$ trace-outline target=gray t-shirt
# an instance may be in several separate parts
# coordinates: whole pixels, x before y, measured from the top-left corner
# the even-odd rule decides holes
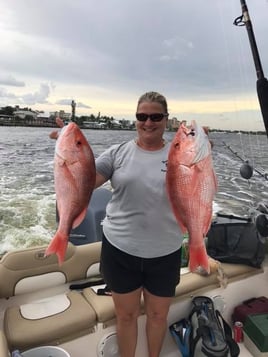
[[[167,197],[165,180],[166,172],[166,162],[170,143],[166,144],[162,149],[155,151],[146,151],[137,146],[134,140],[117,145],[114,145],[98,157],[96,161],[96,171],[106,178],[110,179],[113,190],[113,194],[111,199],[107,206],[105,218],[103,224],[104,233],[111,244],[123,251],[139,257],[148,258],[163,256],[171,253],[180,248],[182,241],[182,234],[173,214]]]

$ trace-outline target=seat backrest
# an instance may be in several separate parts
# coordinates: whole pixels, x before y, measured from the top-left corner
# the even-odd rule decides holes
[[[73,281],[86,279],[90,276],[98,273],[99,269],[100,252],[101,248],[101,242],[88,244],[79,246],[75,246],[71,243],[68,244],[66,255],[63,264],[59,267],[56,255],[46,256],[44,255],[46,247],[37,247],[18,250],[10,252],[5,254],[0,261],[0,298],[5,297],[9,297],[50,287],[68,283]]]

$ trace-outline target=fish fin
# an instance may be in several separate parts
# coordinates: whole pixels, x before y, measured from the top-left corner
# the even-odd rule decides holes
[[[200,171],[204,171],[202,170],[206,169],[206,164],[204,160],[202,160],[198,162],[194,165],[196,165],[196,169],[198,169]]]
[[[45,256],[48,256],[52,254],[56,254],[58,258],[58,262],[60,266],[64,261],[65,255],[67,249],[68,241],[68,237],[65,235],[59,232],[57,232],[50,243],[45,252]]]
[[[175,217],[180,229],[182,233],[182,234],[186,234],[187,232],[187,228],[184,224],[181,218],[177,213],[178,212],[174,212]]]
[[[194,246],[194,247],[189,244],[189,268],[191,272],[196,272],[201,273],[206,275],[210,274],[210,267],[208,257],[206,250],[205,244],[203,244],[199,246]]]
[[[207,232],[208,232],[211,225],[212,219],[212,209],[208,208],[207,211],[209,214],[208,213],[206,219],[204,219],[203,232],[204,238],[207,234]]]
[[[218,189],[218,180],[215,172],[213,169],[213,177],[214,181],[215,193]]]
[[[81,224],[85,217],[87,212],[87,207],[85,207],[83,211],[79,214],[80,215],[76,217],[73,223],[72,227],[73,229],[77,227]]]
[[[182,222],[178,222],[179,224],[179,226],[183,235],[187,233],[188,233],[188,229],[187,228]]]
[[[178,212],[177,207],[172,203],[174,202],[170,201],[172,208],[173,213],[178,224],[182,233],[183,234],[187,233],[188,230],[187,229],[186,225],[184,223],[182,218],[180,214],[178,214]]]
[[[61,128],[64,127],[64,123],[62,119],[59,117],[57,117],[55,121],[56,121],[56,124],[59,125],[57,126]]]
[[[200,171],[207,170],[207,169],[210,165],[210,161],[211,159],[209,155],[207,156],[203,159],[195,163],[196,167],[197,170]]]
[[[51,139],[55,139],[56,140],[59,136],[59,132],[56,130],[52,131],[49,135],[50,140]]]

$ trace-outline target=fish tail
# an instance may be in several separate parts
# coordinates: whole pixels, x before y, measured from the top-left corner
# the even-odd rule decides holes
[[[45,252],[45,256],[51,255],[52,254],[56,254],[58,258],[59,265],[61,265],[64,261],[66,251],[68,243],[68,237],[60,232],[57,232],[50,243]]]
[[[204,274],[208,274],[210,273],[210,269],[208,257],[206,250],[205,243],[201,245],[192,247],[194,246],[189,245],[189,268],[191,272],[200,272]]]

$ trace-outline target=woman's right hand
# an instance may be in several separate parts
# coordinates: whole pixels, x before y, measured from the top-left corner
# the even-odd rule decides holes
[[[59,135],[59,131],[58,130],[54,130],[49,134],[49,138],[51,139],[55,139],[55,140],[57,139]],[[60,117],[57,117],[55,121],[57,122],[55,123],[59,126],[58,127],[62,128],[64,125],[64,123]]]

